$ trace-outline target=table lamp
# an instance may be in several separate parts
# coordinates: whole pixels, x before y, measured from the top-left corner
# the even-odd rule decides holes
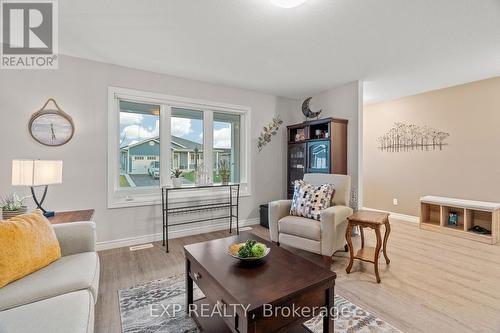
[[[33,198],[38,209],[42,210],[44,216],[49,217],[54,216],[54,212],[45,210],[42,206],[47,194],[48,185],[58,184],[62,184],[62,172],[63,162],[56,160],[12,160],[12,186],[30,186]],[[44,187],[43,195],[39,201],[35,193],[35,187]]]

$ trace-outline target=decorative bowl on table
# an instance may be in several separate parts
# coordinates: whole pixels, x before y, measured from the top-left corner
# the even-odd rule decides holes
[[[248,240],[244,243],[234,243],[229,246],[228,253],[231,256],[242,261],[256,261],[264,258],[269,254],[271,249],[264,244],[263,243],[259,243],[254,240]]]

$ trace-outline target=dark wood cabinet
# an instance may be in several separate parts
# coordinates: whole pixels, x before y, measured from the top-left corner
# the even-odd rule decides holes
[[[298,124],[288,126],[288,139],[287,188],[288,198],[293,197],[293,188],[295,180],[303,179],[304,173],[324,173],[347,174],[347,127],[348,121],[344,119],[327,118],[318,120],[309,121]]]

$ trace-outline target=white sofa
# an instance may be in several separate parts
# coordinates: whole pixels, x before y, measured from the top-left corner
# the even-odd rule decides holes
[[[90,333],[94,331],[94,306],[97,300],[100,267],[99,260],[95,247],[96,239],[94,222],[77,222],[53,226],[61,247],[62,257],[51,264],[19,280],[13,282],[0,289],[0,333]]]
[[[345,234],[347,227],[347,217],[354,212],[349,206],[351,191],[351,180],[350,176],[333,174],[304,174],[304,181],[312,184],[318,186],[325,184],[333,184],[335,188],[335,193],[332,201],[334,205],[320,212],[320,221],[294,216],[290,216],[291,200],[280,200],[269,203],[269,227],[271,240],[278,243],[301,249],[323,255],[326,261],[330,263],[332,255],[336,252],[341,250],[345,250]]]

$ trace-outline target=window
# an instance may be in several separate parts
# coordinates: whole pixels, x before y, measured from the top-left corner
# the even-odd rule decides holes
[[[108,92],[109,111],[108,120],[109,141],[108,150],[108,208],[156,204],[161,202],[159,187],[171,184],[171,171],[175,169],[183,170],[183,184],[195,184],[197,175],[204,174],[210,182],[220,183],[219,165],[225,161],[231,169],[231,182],[241,183],[242,196],[249,193],[248,142],[248,127],[250,123],[250,109],[246,107],[164,95],[119,88],[109,87]],[[168,149],[162,149],[160,142],[169,142]]]
[[[144,187],[159,186],[159,172],[154,175],[150,166],[151,160],[159,160],[160,151],[159,130],[160,106],[155,104],[138,103],[121,100],[119,102],[119,146],[120,164],[119,187],[127,188],[136,187]]]
[[[225,113],[214,113],[213,116],[213,176],[214,182],[220,182],[221,180],[218,172],[220,163],[224,161],[229,164],[231,171],[231,182],[239,182],[240,178],[240,115]]]
[[[183,184],[194,184],[196,172],[199,172],[205,169],[203,161],[203,153],[204,149],[203,138],[203,112],[195,110],[172,108],[171,117],[171,143],[172,169],[180,169],[183,173]]]

